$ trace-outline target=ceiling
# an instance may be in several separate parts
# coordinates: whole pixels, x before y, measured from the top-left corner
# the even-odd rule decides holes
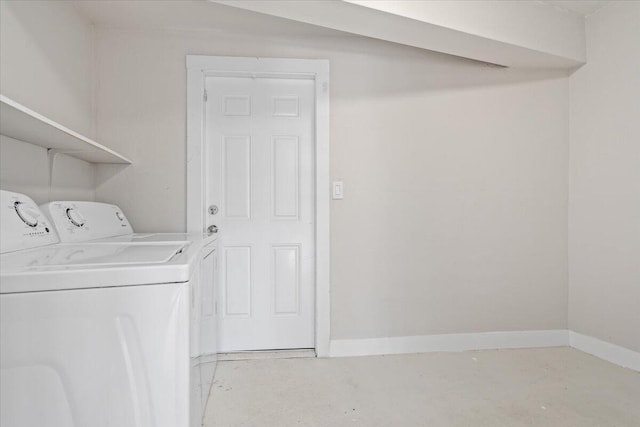
[[[335,35],[341,32],[289,20],[251,12],[202,0],[144,1],[100,0],[74,0],[73,2],[81,13],[93,23],[100,25],[125,27],[197,30],[218,30],[236,32],[291,36],[314,35]],[[541,3],[585,16],[590,14],[606,5],[610,1],[580,0],[543,0]]]
[[[460,40],[453,44],[456,49],[451,50],[451,44],[446,37],[437,34],[433,36],[433,31],[442,30],[442,26],[432,26],[431,37],[420,36],[418,44],[408,43],[406,39],[390,38],[365,32],[351,31],[343,26],[332,26],[323,21],[285,19],[288,15],[261,13],[244,8],[228,6],[209,0],[173,0],[169,1],[119,0],[71,0],[78,11],[94,24],[100,27],[139,29],[203,31],[225,34],[238,34],[242,36],[257,37],[270,36],[289,39],[309,37],[325,37],[329,38],[351,36],[357,34],[421,48],[503,65],[516,66],[530,66],[532,60],[536,67],[548,66],[547,58],[535,57],[533,61],[528,55],[532,51],[511,46],[501,47],[498,55],[493,54],[486,57],[487,53],[496,50],[486,48],[480,57],[460,52]],[[536,3],[550,9],[554,7],[561,22],[577,20],[606,5],[608,1],[538,1],[529,3],[529,7]],[[329,2],[313,1],[305,5],[305,1],[297,2],[272,2],[284,4],[287,11],[295,9],[304,16],[318,13],[318,7],[323,8]],[[557,55],[553,56],[552,66],[562,68],[566,66],[574,67],[581,62],[572,57],[567,64],[561,60],[559,65]],[[371,27],[377,31],[389,27],[388,19],[384,18]],[[416,28],[412,27],[407,30],[404,23],[399,33],[413,37],[416,33]],[[346,18],[340,12],[336,18],[335,14],[326,15],[343,23]],[[448,49],[441,50],[432,44],[441,39]],[[510,58],[502,62],[503,57]],[[340,2],[334,4],[349,4]],[[472,49],[477,52],[477,46]]]
[[[332,36],[345,34],[337,31],[281,18],[265,15],[201,0],[148,1],[140,0],[74,0],[73,3],[78,11],[91,22],[100,26],[145,29],[205,31],[217,31],[255,35],[266,35],[290,37],[311,36]]]
[[[551,5],[564,10],[573,12],[581,15],[586,16],[591,14],[597,10],[605,6],[610,1],[606,0],[602,0],[598,1],[592,0],[548,0],[542,2]]]

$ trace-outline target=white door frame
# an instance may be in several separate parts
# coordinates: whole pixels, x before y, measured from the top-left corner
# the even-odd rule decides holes
[[[187,77],[187,232],[203,233],[206,227],[206,189],[204,185],[207,175],[205,149],[205,80],[207,76],[292,78],[309,79],[315,81],[315,241],[315,255],[316,259],[315,272],[315,349],[318,357],[329,357],[330,323],[330,180],[329,157],[329,61],[317,59],[296,59],[228,57],[193,55],[186,56]]]

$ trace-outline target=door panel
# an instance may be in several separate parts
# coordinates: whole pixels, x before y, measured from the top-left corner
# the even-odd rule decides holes
[[[273,217],[281,219],[298,219],[299,185],[299,139],[295,136],[278,136],[273,138],[272,146],[273,170]]]
[[[224,172],[224,193],[225,203],[225,217],[249,219],[251,200],[250,194],[251,184],[251,142],[249,136],[225,136],[223,149],[224,153],[224,162],[223,166]]]
[[[221,313],[219,327],[220,351],[301,348],[312,348],[314,344],[314,259],[314,140],[314,84],[313,80],[225,77],[208,77],[206,81],[208,100],[206,104],[206,142],[208,167],[207,202],[220,208],[216,215],[208,215],[207,223],[219,226]]]
[[[299,246],[273,246],[273,266],[274,276],[273,280],[274,286],[274,314],[278,315],[295,314],[299,314],[299,303],[298,299],[299,289],[299,277],[300,273],[299,262]]]
[[[225,287],[224,292],[224,315],[228,317],[231,316],[251,316],[251,247],[234,247],[224,246],[224,256],[225,262],[223,270]]]

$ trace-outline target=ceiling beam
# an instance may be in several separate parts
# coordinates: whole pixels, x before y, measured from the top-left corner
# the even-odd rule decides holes
[[[485,1],[481,2],[445,1],[320,0],[289,1],[269,0],[209,0],[221,4],[368,37],[510,67],[575,69],[586,62],[585,51],[584,18],[575,14],[567,13],[540,2],[532,1]]]

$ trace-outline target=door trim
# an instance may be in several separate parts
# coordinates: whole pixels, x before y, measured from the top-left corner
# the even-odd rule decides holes
[[[330,179],[329,156],[329,61],[320,59],[302,59],[230,57],[195,55],[186,55],[187,79],[187,191],[186,195],[187,215],[187,231],[200,233],[204,231],[206,226],[205,205],[206,201],[204,184],[207,173],[204,153],[205,121],[204,115],[205,107],[205,80],[207,76],[289,78],[312,79],[315,83],[315,240],[316,267],[315,272],[315,349],[318,357],[328,357],[330,337]]]

